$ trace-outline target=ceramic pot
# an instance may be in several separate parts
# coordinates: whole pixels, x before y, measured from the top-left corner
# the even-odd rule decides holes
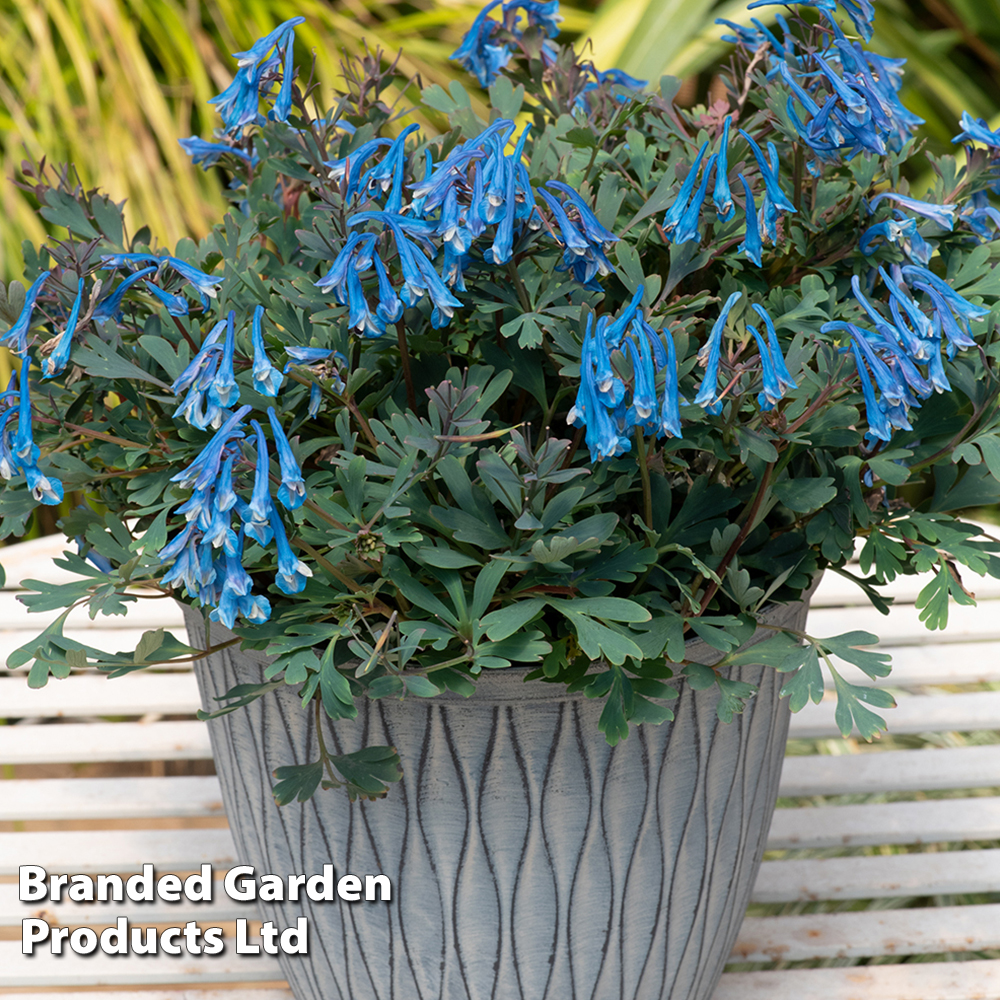
[[[392,886],[391,902],[261,902],[260,917],[285,927],[308,918],[309,955],[279,958],[297,1000],[709,1000],[737,935],[754,884],[776,800],[789,719],[788,704],[777,697],[784,675],[760,666],[741,666],[728,673],[761,689],[730,725],[717,720],[715,688],[697,692],[681,682],[673,723],[635,727],[627,740],[610,748],[597,728],[603,703],[542,683],[523,684],[523,670],[487,672],[473,698],[365,702],[356,721],[323,722],[330,752],[346,753],[371,743],[396,746],[406,774],[383,801],[351,804],[341,791],[320,791],[307,803],[276,807],[270,791],[275,767],[318,758],[314,712],[304,712],[293,690],[283,688],[210,723],[213,750],[240,862],[255,866],[257,873],[313,874],[332,862],[336,876],[386,874]],[[268,661],[262,654],[229,649],[195,664],[205,707],[236,684],[259,681]],[[775,608],[769,621],[802,630],[808,606],[803,603]],[[202,617],[186,608],[190,638],[197,647],[205,641]],[[691,658],[717,659],[714,650],[692,643]],[[213,625],[213,642],[232,635]]]

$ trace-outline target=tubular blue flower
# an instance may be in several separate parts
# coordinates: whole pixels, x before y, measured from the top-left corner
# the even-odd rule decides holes
[[[379,297],[376,313],[382,324],[394,323],[402,317],[404,309],[401,301],[389,279],[386,268],[380,257],[376,255],[374,259],[374,267],[378,281]]]
[[[742,291],[737,291],[730,295],[714,324],[708,339],[698,352],[698,363],[706,369],[700,390],[694,401],[695,404],[706,408],[717,403],[718,387],[718,373],[721,356],[721,347],[724,328],[731,309],[742,296]]]
[[[906,314],[918,337],[923,340],[932,338],[931,325],[927,317],[910,297],[897,283],[890,278],[883,268],[879,266],[878,270],[892,298]]]
[[[677,437],[682,437],[682,431],[680,421],[679,377],[678,372],[675,346],[671,332],[667,330],[665,339],[666,343],[666,353],[664,394],[661,404],[659,419],[658,436]]]
[[[901,244],[906,237],[912,238],[916,231],[916,222],[912,218],[901,223],[893,220],[887,220],[869,227],[862,235],[859,242],[859,249],[864,255],[869,256],[875,252],[877,245],[873,246],[873,242],[883,239],[888,242]]]
[[[963,141],[980,142],[992,148],[1000,149],[1000,130],[996,131],[991,130],[983,118],[974,119],[968,111],[962,111],[960,122],[963,131],[952,139],[952,143],[958,143]]]
[[[221,346],[216,343],[222,331],[226,329],[226,320],[221,320],[212,329],[204,339],[201,346],[196,355],[174,382],[171,387],[171,391],[177,395],[189,388],[203,373],[208,366],[213,355],[221,351]]]
[[[310,393],[307,411],[309,417],[314,418],[319,412],[322,401],[322,391],[320,385],[314,382],[310,387]]]
[[[290,113],[293,95],[294,67],[294,30],[289,30],[286,34],[284,40],[284,60],[282,80],[278,96],[268,117],[275,121],[286,123]]]
[[[194,136],[186,138],[177,140],[191,158],[194,165],[200,164],[206,170],[217,163],[223,155],[230,154],[235,156],[254,167],[259,163],[259,156],[247,152],[235,146],[220,142],[215,143]]]
[[[738,178],[742,184],[745,193],[746,205],[745,210],[746,230],[743,242],[737,247],[737,252],[744,252],[749,259],[755,263],[758,267],[762,267],[762,242],[758,224],[757,211],[753,196],[748,183],[742,174],[738,174]]]
[[[360,182],[360,188],[371,193],[373,189],[380,188],[382,192],[392,190],[385,206],[385,211],[399,213],[402,205],[402,182],[405,160],[405,141],[409,135],[418,130],[420,126],[412,123],[393,142],[386,154],[378,164],[368,170]]]
[[[215,490],[215,496],[214,500],[216,508],[226,512],[236,505],[237,497],[233,489],[232,472],[237,453],[234,449],[224,459]]]
[[[869,207],[872,213],[882,200],[889,199],[907,209],[931,220],[948,231],[952,231],[958,206],[953,204],[937,204],[906,197],[893,192],[882,192],[870,200]]]
[[[270,524],[270,513],[273,506],[269,490],[269,459],[266,439],[260,425],[255,419],[250,422],[255,434],[256,460],[254,484],[250,504],[242,506],[236,505],[244,524],[246,533],[264,547],[270,543],[273,534]]]
[[[41,365],[43,377],[50,378],[62,372],[65,368],[68,362],[79,316],[82,301],[84,284],[82,279],[78,278],[78,289],[64,330],[51,354],[42,360]]]
[[[777,381],[782,395],[789,389],[797,389],[797,383],[791,376],[782,353],[773,321],[762,305],[754,303],[753,308],[764,321],[768,336],[768,344]]]
[[[731,120],[732,116],[727,114],[724,124],[724,128],[716,165],[716,181],[713,196],[713,200],[719,220],[723,223],[727,222],[735,215],[735,209],[732,199],[728,178],[728,145]]]
[[[286,374],[294,364],[309,365],[324,361],[330,358],[334,353],[333,349],[292,346],[285,346],[285,352],[291,360],[287,362],[282,371]]]
[[[31,318],[37,298],[51,271],[45,271],[33,282],[26,294],[24,303],[17,319],[7,332],[0,337],[0,341],[19,357],[24,358],[27,351],[27,335],[30,325]]]
[[[851,343],[851,350],[854,356],[865,405],[868,428],[867,436],[887,442],[891,441],[892,433],[892,428],[885,414],[875,398],[874,390],[856,339],[852,338]]]
[[[559,12],[559,0],[508,0],[504,4],[504,11],[509,11],[515,9],[521,9],[526,12],[529,25],[541,27],[549,38],[556,38],[560,32],[559,23],[563,19]]]
[[[30,361],[26,356],[22,362],[19,377],[19,389],[18,420],[17,429],[12,442],[13,453],[21,467],[36,464],[40,454],[39,448],[34,444],[32,435],[31,420],[32,415],[30,397],[29,374]]]
[[[10,418],[18,413],[16,409],[9,409],[0,414],[0,477],[7,481],[17,475],[19,464],[13,453],[13,432],[10,426]],[[17,378],[15,374],[12,378]]]
[[[24,465],[24,472],[29,490],[36,501],[49,506],[59,505],[64,500],[64,487],[60,480],[53,477],[47,477],[41,473],[36,465]]]
[[[491,0],[477,15],[459,47],[451,54],[450,59],[459,63],[468,71],[476,76],[481,86],[485,88],[491,85],[501,69],[508,63],[512,53],[507,45],[491,43],[491,39],[499,24],[485,16],[500,4],[501,0]]]
[[[767,194],[775,208],[787,212],[796,212],[795,206],[787,197],[781,189],[778,178],[778,166],[776,154],[772,154],[773,164],[768,162],[755,140],[744,130],[739,129],[740,133],[747,141],[754,156],[763,179]]]
[[[495,238],[490,250],[494,264],[504,264],[511,259],[513,248],[513,228],[516,209],[516,166],[510,159],[503,157],[500,164],[501,168],[497,173],[503,177],[503,211],[496,229]]]
[[[701,209],[706,195],[709,178],[712,168],[717,159],[717,154],[713,154],[705,165],[699,185],[679,221],[672,235],[673,242],[680,244],[693,240],[697,242],[701,241],[701,235],[698,229]]]
[[[312,576],[312,572],[307,565],[295,556],[288,541],[281,518],[276,508],[272,505],[270,512],[270,522],[278,556],[277,571],[275,583],[282,592],[289,595],[301,592],[305,587],[308,578]]]
[[[262,61],[275,46],[281,43],[281,39],[287,34],[291,35],[295,28],[305,22],[305,17],[297,16],[283,22],[266,35],[254,42],[250,49],[232,54],[240,68],[248,68],[247,79],[252,79],[252,68]],[[290,45],[290,38],[285,42]]]
[[[286,509],[295,510],[305,502],[305,484],[299,467],[278,417],[273,407],[268,407],[267,413],[274,436],[281,474],[281,484],[277,495],[278,499]]]
[[[904,265],[901,269],[902,276],[910,280],[917,279],[933,287],[947,303],[955,314],[969,320],[983,318],[989,315],[990,311],[987,307],[976,305],[970,302],[953,289],[950,285],[925,267],[914,265]]]
[[[176,482],[183,488],[206,489],[214,483],[219,471],[222,459],[222,452],[231,438],[242,438],[244,433],[238,426],[251,410],[251,406],[245,405],[228,417],[195,459],[185,469],[171,477],[171,482]]]
[[[161,289],[151,281],[147,279],[145,283],[149,291],[166,306],[169,315],[179,317],[189,315],[189,307],[186,299],[179,295],[169,293]]]
[[[98,303],[92,315],[92,319],[97,322],[102,322],[112,319],[116,321],[121,318],[121,304],[127,291],[135,282],[157,270],[156,266],[151,266],[132,273],[122,280],[113,293],[106,296]]]
[[[568,197],[578,213],[584,237],[591,243],[600,244],[605,248],[621,239],[604,227],[579,193],[567,184],[557,181],[549,181],[545,186],[560,191]]]
[[[128,263],[144,263],[151,262],[159,266],[166,264],[176,271],[182,278],[195,287],[199,294],[213,298],[217,295],[215,286],[221,284],[223,279],[211,276],[178,258],[170,256],[160,256],[148,253],[120,253],[100,256],[107,268],[116,268],[124,266]]]
[[[629,303],[613,321],[609,322],[607,316],[602,316],[598,323],[598,331],[603,342],[612,349],[618,348],[628,327],[637,317],[642,317],[640,308],[645,292],[645,285],[639,283]]]
[[[234,366],[235,332],[235,310],[230,310],[226,323],[226,336],[222,350],[218,371],[209,388],[207,393],[210,403],[221,409],[226,409],[239,401],[240,393],[235,377]]]
[[[964,329],[956,320],[944,298],[932,285],[919,281],[913,281],[913,287],[926,293],[931,299],[936,311],[936,317],[940,320],[942,333],[948,341],[947,354],[949,359],[953,359],[959,349],[965,349],[975,347],[976,343],[967,327]]]
[[[850,331],[853,343],[857,345],[864,357],[882,395],[883,401],[893,405],[901,403],[907,400],[909,394],[905,383],[894,374],[882,359],[877,356],[868,341],[864,330],[851,324],[844,324]],[[820,331],[825,332],[831,324],[824,324]]]
[[[820,67],[825,78],[847,109],[847,119],[850,124],[859,127],[865,126],[872,119],[872,111],[864,97],[846,83],[844,79],[825,61],[818,52],[813,54],[814,59]]]
[[[385,138],[375,138],[362,144],[356,149],[343,158],[324,162],[324,166],[328,167],[330,179],[342,181],[346,175],[347,183],[345,196],[349,201],[359,192],[361,172],[364,165],[380,148],[392,145],[392,140]]]
[[[770,411],[782,399],[784,394],[779,384],[769,350],[758,330],[753,325],[747,324],[747,329],[754,338],[757,344],[761,363],[763,383],[763,390],[757,395],[758,403],[762,411]]]
[[[662,227],[665,235],[669,237],[680,221],[686,209],[697,179],[698,171],[709,144],[707,140],[701,147],[673,203],[666,213]]]
[[[633,368],[634,380],[632,399],[626,426],[633,427],[638,426],[650,430],[655,424],[654,414],[657,408],[657,402],[655,390],[655,374],[648,341],[645,336],[638,336],[638,348],[634,338],[629,338],[626,342]]]
[[[251,340],[253,351],[253,362],[252,375],[255,390],[264,396],[276,397],[285,377],[271,363],[267,355],[262,330],[262,319],[264,312],[263,306],[256,305],[253,315],[251,333]]]

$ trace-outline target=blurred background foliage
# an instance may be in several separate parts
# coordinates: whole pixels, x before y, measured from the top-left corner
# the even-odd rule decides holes
[[[360,52],[363,41],[391,57],[405,48],[399,68],[403,78],[444,84],[459,78],[471,91],[475,84],[447,59],[482,5],[474,0],[71,0],[0,0],[0,209],[6,222],[0,229],[0,278],[9,280],[20,275],[22,239],[41,240],[46,232],[32,195],[11,183],[25,154],[75,166],[81,181],[126,202],[126,219],[133,231],[140,219],[163,246],[185,235],[202,236],[223,208],[221,172],[193,168],[176,139],[191,135],[209,136],[218,122],[206,101],[230,82],[235,64],[231,56],[287,18],[301,14],[307,21],[298,31],[301,61],[314,52],[316,77],[328,96],[339,77],[343,50]],[[909,60],[904,102],[928,121],[926,133],[934,151],[947,150],[962,109],[1000,125],[1000,0],[877,0],[875,50]],[[617,67],[654,83],[665,73],[686,80],[681,96],[688,104],[708,100],[718,91],[718,71],[728,57],[716,16],[748,23],[745,0],[569,0],[562,4],[564,34],[591,48],[598,68]],[[774,7],[755,11],[764,21],[773,20]]]

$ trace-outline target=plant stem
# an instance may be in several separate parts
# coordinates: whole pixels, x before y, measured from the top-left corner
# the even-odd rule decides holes
[[[651,485],[644,437],[642,428],[636,426],[635,433],[638,466],[642,484],[644,520],[647,528],[652,531],[652,508]]]
[[[417,402],[411,369],[404,321],[400,319],[396,324],[397,336],[400,352],[401,365],[406,386],[408,405],[412,411],[416,411]]]
[[[720,563],[716,570],[718,578],[722,579],[729,565],[735,557],[746,538],[752,529],[755,518],[769,486],[775,463],[769,463],[766,467],[750,505],[745,512],[745,517],[739,533]],[[697,616],[703,615],[707,609],[710,602],[719,588],[720,582],[712,581],[707,587]]]
[[[530,301],[519,274],[516,265],[511,261],[507,262],[506,269],[517,292],[519,300],[523,310],[527,313],[532,311]]]

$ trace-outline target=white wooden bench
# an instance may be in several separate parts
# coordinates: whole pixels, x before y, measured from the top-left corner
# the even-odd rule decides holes
[[[912,604],[920,583],[907,579],[893,589],[900,603],[886,620],[846,580],[828,573],[814,602],[808,630],[822,636],[859,628],[879,632],[896,663],[889,683],[900,705],[888,714],[892,735],[923,734],[920,749],[861,749],[855,742],[838,742],[831,701],[809,706],[792,720],[792,749],[827,751],[786,758],[780,794],[808,807],[781,804],[771,829],[768,849],[792,855],[764,860],[753,901],[794,912],[746,917],[732,963],[772,963],[772,969],[725,973],[715,1000],[762,998],[949,1000],[1000,998],[1000,961],[978,956],[1000,947],[1000,745],[981,735],[978,745],[959,734],[1000,730],[1000,691],[982,688],[1000,682],[1000,584],[972,581],[979,608],[952,607],[952,628],[944,635],[924,631]],[[207,860],[220,872],[236,863],[215,776],[15,777],[38,765],[207,760],[211,755],[206,727],[192,717],[200,703],[191,671],[179,669],[115,680],[76,675],[36,692],[27,688],[23,670],[0,678],[0,733],[0,991],[27,1000],[21,989],[103,987],[102,992],[58,993],[59,997],[159,1000],[290,999],[274,959],[232,955],[216,957],[20,956],[19,922],[42,908],[50,922],[101,929],[123,913],[144,924],[225,924],[254,912],[217,891],[212,904],[22,904],[14,878],[20,864],[38,864],[55,873],[135,872],[143,862],[153,862],[158,873],[191,871]],[[146,627],[171,626],[184,635],[179,613],[168,601],[138,604],[126,619],[72,619],[82,638],[101,648],[126,649]],[[59,575],[47,560],[60,544],[44,539],[0,551],[8,581]],[[32,634],[44,616],[29,616],[9,589],[0,593],[0,661]],[[875,799],[844,805],[828,798],[846,795]],[[821,959],[825,968],[782,967]],[[800,912],[818,904],[841,912]],[[132,993],[129,989],[168,986],[164,991]],[[959,797],[925,798],[936,791]]]

